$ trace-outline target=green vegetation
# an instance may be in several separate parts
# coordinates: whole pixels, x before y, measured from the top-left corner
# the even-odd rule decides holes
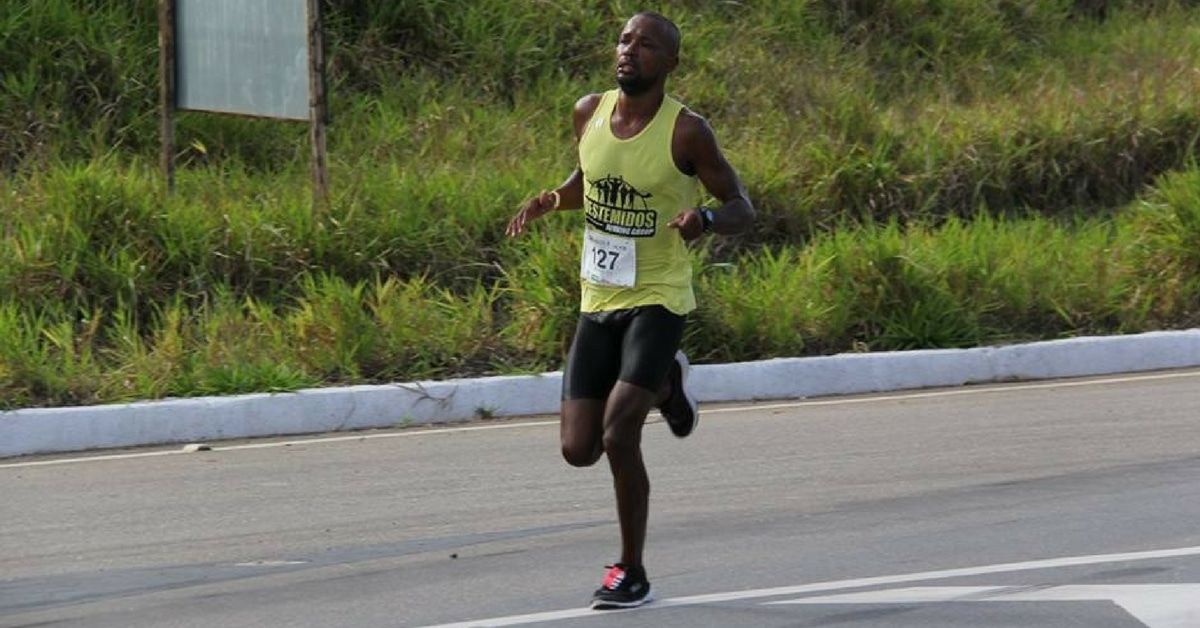
[[[177,189],[168,195],[158,170],[156,1],[37,0],[0,5],[0,316],[0,409],[557,369],[575,321],[578,215],[554,215],[534,225],[532,237],[507,241],[502,228],[524,196],[557,184],[573,166],[569,111],[578,96],[611,87],[611,49],[622,20],[640,7],[625,0],[325,1],[331,95],[330,203],[313,210],[305,127],[292,123],[183,112],[177,117]],[[670,88],[711,123],[755,200],[761,220],[747,236],[703,243],[695,266],[700,303],[684,343],[698,361],[734,361],[843,352],[952,347],[1194,326],[1200,321],[1200,106],[1200,2],[1178,0],[956,0],[703,2],[674,0],[662,4],[684,31],[684,58]]]

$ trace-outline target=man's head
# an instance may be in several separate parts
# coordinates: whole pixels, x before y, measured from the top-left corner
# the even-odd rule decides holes
[[[617,83],[625,94],[635,96],[646,93],[656,87],[661,88],[665,83],[667,77],[677,66],[681,40],[680,31],[672,21],[657,13],[643,12],[634,15],[625,25],[620,35],[616,49],[617,73]]]

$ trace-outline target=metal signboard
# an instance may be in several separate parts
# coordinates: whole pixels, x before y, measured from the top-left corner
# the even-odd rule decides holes
[[[175,0],[176,105],[178,109],[208,111],[300,120],[309,120],[308,0]]]

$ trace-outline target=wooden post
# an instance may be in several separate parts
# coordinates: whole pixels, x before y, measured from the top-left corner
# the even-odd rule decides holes
[[[174,0],[159,0],[159,46],[160,50],[159,61],[160,95],[160,140],[161,146],[160,163],[166,182],[168,192],[172,191],[174,186],[174,165],[173,114],[175,107],[175,87],[176,83],[175,70],[176,55],[175,44],[175,33]]]
[[[326,126],[328,119],[325,84],[325,70],[323,38],[319,0],[308,0],[309,93],[310,135],[312,147],[313,193],[313,208],[324,206],[328,198],[328,183],[326,153]]]

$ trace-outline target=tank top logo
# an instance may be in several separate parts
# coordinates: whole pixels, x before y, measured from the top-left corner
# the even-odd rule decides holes
[[[589,225],[607,233],[631,237],[652,237],[656,234],[657,220],[657,213],[648,207],[647,201],[653,194],[640,192],[621,177],[614,177],[609,175],[604,178],[590,181],[589,193],[586,199],[586,220]]]

